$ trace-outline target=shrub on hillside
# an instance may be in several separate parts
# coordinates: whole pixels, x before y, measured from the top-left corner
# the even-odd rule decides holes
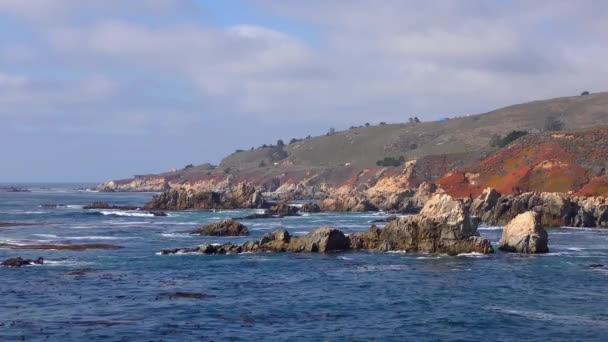
[[[396,167],[401,165],[404,161],[404,157],[402,156],[397,159],[393,157],[385,157],[382,159],[377,161],[376,164],[377,166],[390,167]]]
[[[507,134],[504,138],[499,135],[494,135],[491,139],[489,144],[493,147],[500,148],[507,146],[507,145],[516,140],[528,134],[528,132],[526,131],[519,131],[515,130]]]

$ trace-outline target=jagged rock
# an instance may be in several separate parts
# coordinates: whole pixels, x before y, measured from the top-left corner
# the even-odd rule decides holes
[[[225,220],[204,225],[196,229],[192,234],[196,234],[208,236],[245,236],[249,234],[248,230],[246,226],[232,219],[227,219],[229,220]]]
[[[377,249],[380,244],[380,236],[382,231],[373,224],[368,232],[360,232],[354,233],[349,236],[350,242],[350,249],[357,250],[363,249],[366,250],[370,250]]]
[[[289,216],[294,216],[298,215],[299,208],[294,206],[290,206],[290,205],[284,202],[282,202],[277,204],[270,207],[267,211],[268,213],[276,215]]]
[[[485,254],[493,252],[491,244],[486,240],[479,237],[476,227],[472,226],[468,212],[463,203],[446,195],[435,195],[427,202],[419,215],[402,217],[389,223],[382,231],[380,238],[381,243],[377,248],[384,251],[397,250],[404,250],[409,252],[440,253],[456,254],[476,252]]]
[[[508,252],[525,253],[527,254],[548,253],[548,236],[541,223],[541,215],[535,212],[530,211],[519,215],[515,218],[507,225],[503,229],[502,237],[499,243],[499,249]]]
[[[566,194],[558,193],[541,193],[529,192],[516,195],[501,195],[489,187],[479,197],[472,201],[470,208],[471,213],[480,218],[484,222],[490,224],[505,225],[518,215],[530,211],[536,211],[540,216],[541,225],[549,227],[573,226],[580,227],[608,227],[608,199],[601,197],[571,197]]]
[[[321,227],[312,232],[300,237],[295,238],[291,238],[287,246],[286,250],[292,252],[315,252],[324,253],[334,251],[345,250],[349,249],[350,242],[348,238],[340,231],[334,228],[326,227]]]
[[[41,257],[40,257],[36,259],[24,259],[20,257],[16,257],[18,258],[12,258],[8,259],[1,263],[2,266],[13,267],[19,267],[31,265],[36,264],[43,264],[45,260]]]
[[[384,223],[391,222],[398,219],[398,216],[394,215],[388,216],[390,217],[379,219],[373,220],[369,223],[375,224],[373,223]]]
[[[228,209],[251,208],[263,208],[268,206],[260,191],[256,189],[252,186],[244,183],[240,183],[228,191],[222,193],[209,191],[179,190],[169,190],[155,197],[143,207],[147,210],[174,210],[197,209]]]
[[[300,209],[301,212],[312,213],[316,213],[321,212],[321,210],[320,206],[316,203],[304,203]]]
[[[369,201],[363,194],[354,191],[346,194],[338,193],[329,198],[325,199],[321,202],[320,206],[323,211],[354,212],[378,211],[378,208]]]
[[[239,246],[230,244],[218,245],[205,244],[194,248],[167,250],[162,251],[163,254],[169,254],[193,252],[204,254],[217,254],[251,252],[317,252],[321,253],[346,250],[379,250],[383,251],[402,250],[410,252],[439,253],[447,253],[451,255],[474,252],[483,253],[492,253],[493,249],[489,241],[478,236],[476,227],[471,225],[468,213],[462,202],[445,195],[435,195],[427,203],[419,215],[401,217],[390,222],[385,229],[380,229],[375,226],[371,227],[369,231],[355,233],[347,237],[340,231],[334,228],[324,227],[318,229],[301,237],[293,237],[285,230],[281,229],[265,235],[258,241],[249,241]]]

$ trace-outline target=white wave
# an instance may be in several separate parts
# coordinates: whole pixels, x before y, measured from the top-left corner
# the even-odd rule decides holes
[[[504,314],[523,317],[534,320],[558,322],[564,324],[581,324],[604,325],[608,325],[608,320],[602,319],[595,319],[587,317],[574,315],[559,315],[536,311],[531,311],[519,310],[494,306],[491,306],[484,309]]]
[[[46,238],[58,238],[58,236],[53,234],[32,234],[35,236]]]
[[[45,214],[48,212],[40,211],[27,211],[23,212],[23,214]]]
[[[292,234],[296,235],[305,235],[309,233],[309,231],[297,231]]]
[[[92,262],[88,262],[65,259],[67,260],[49,260],[45,259],[43,264],[37,266],[81,266],[94,264]]]
[[[502,230],[502,227],[498,226],[493,226],[491,227],[479,227],[476,229],[481,230]]]
[[[174,238],[177,237],[181,238],[186,237],[191,238],[194,236],[189,233],[180,233],[174,232],[176,233],[161,233],[160,235],[164,237]]]
[[[416,257],[417,260],[424,260],[435,259],[439,259],[442,257],[438,256],[419,256],[421,257]]]
[[[154,217],[154,214],[150,213],[143,212],[127,211],[100,211],[100,213],[106,216],[111,216],[132,217]]]
[[[472,252],[468,253],[461,253],[456,256],[463,257],[482,258],[488,257],[488,255],[481,253],[475,252]]]
[[[62,237],[62,239],[75,240],[114,240],[133,239],[137,239],[140,237],[124,237],[104,236],[65,236],[67,237]]]
[[[83,205],[66,205],[65,208],[72,209],[83,209]]]
[[[393,251],[387,251],[387,253],[392,254],[405,254],[408,252],[405,250],[395,250]]]
[[[582,251],[586,248],[571,247],[570,247],[566,249],[569,249],[567,250],[576,251]]]
[[[338,257],[338,259],[345,260],[354,260],[354,258],[344,257],[346,256],[342,256]]]

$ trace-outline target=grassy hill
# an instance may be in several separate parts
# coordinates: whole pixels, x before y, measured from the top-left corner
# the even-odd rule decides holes
[[[350,180],[362,169],[369,169],[373,172],[382,169],[375,163],[387,157],[405,160],[433,160],[434,174],[440,174],[455,168],[473,166],[496,151],[497,147],[491,145],[492,137],[508,135],[511,131],[543,132],[549,117],[561,123],[563,130],[578,130],[608,124],[608,92],[591,95],[559,98],[516,105],[481,114],[433,122],[390,124],[354,128],[329,135],[308,138],[283,146],[267,146],[248,151],[239,151],[227,156],[216,168],[207,164],[161,175],[166,179],[179,182],[191,181],[213,177],[220,178],[230,175],[247,180],[262,183],[280,183],[285,181],[276,179],[300,179],[310,176],[311,172],[318,173],[317,181],[335,185]],[[402,167],[394,167],[388,172],[399,172]],[[438,157],[444,158],[442,162],[437,162]]]

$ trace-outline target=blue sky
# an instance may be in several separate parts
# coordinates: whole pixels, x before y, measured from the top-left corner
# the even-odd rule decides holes
[[[519,102],[578,94],[583,90],[604,91],[607,74],[608,5],[602,1],[414,1],[316,0],[302,1],[238,0],[216,1],[192,0],[86,0],[0,0],[0,149],[3,159],[0,181],[99,181],[152,172],[160,172],[191,163],[219,162],[227,153],[285,139],[325,133],[330,126],[341,129],[367,122],[402,122],[414,114],[424,120],[483,112]]]

